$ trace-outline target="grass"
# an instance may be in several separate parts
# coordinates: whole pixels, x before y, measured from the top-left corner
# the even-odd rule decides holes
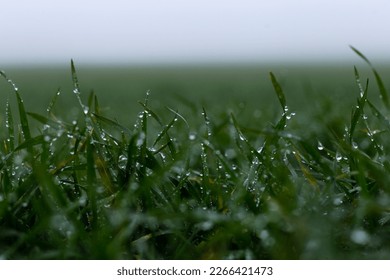
[[[280,108],[257,118],[239,106],[229,110],[215,110],[216,102],[207,102],[202,106],[183,99],[178,106],[154,106],[152,97],[148,93],[138,105],[140,111],[131,125],[125,125],[106,114],[94,91],[84,97],[73,60],[71,64],[74,100],[79,112],[68,117],[57,93],[41,113],[29,112],[18,89],[5,73],[0,73],[16,95],[16,107],[7,101],[3,118],[0,154],[0,257],[4,259],[388,259],[390,255],[390,179],[388,95],[380,75],[367,58],[357,50],[353,49],[373,70],[375,82],[363,81],[356,66],[351,76],[355,79],[355,105],[341,118],[331,112],[320,111],[320,119],[301,116],[299,111],[292,111],[287,94],[277,75],[270,73],[270,84],[275,92],[274,97]],[[337,101],[323,99],[316,106],[337,106]]]

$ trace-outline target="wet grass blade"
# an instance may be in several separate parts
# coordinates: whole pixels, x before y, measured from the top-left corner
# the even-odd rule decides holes
[[[22,131],[25,139],[27,141],[31,139],[30,127],[28,121],[27,116],[22,98],[21,99],[20,95],[18,91],[14,92],[16,93],[20,119]]]
[[[166,134],[169,142],[170,137],[168,133],[169,129],[171,129],[175,122],[176,122],[177,118],[175,115],[174,118],[165,126],[161,132],[159,132],[152,146],[155,146]]]
[[[81,99],[81,93],[78,78],[76,71],[76,70],[73,59],[71,61],[71,72],[73,84],[73,93],[75,94],[81,108],[82,108],[83,112],[86,115],[88,113],[88,109],[83,103]]]
[[[234,115],[232,114],[231,113],[231,117],[233,125],[239,137],[238,138],[245,143],[249,150],[251,155],[254,155],[261,161],[262,156],[261,156],[260,152],[257,151],[242,132],[238,123]],[[249,157],[252,161],[252,156],[248,156],[248,159]],[[264,149],[260,150],[263,151],[263,150]],[[265,143],[264,144],[265,146]]]
[[[46,110],[49,117],[52,113],[53,107],[54,107],[56,103],[58,98],[61,93],[60,89],[58,89],[56,93],[51,100]]]
[[[166,107],[168,110],[175,114],[178,118],[182,119],[184,123],[185,123],[188,128],[189,128],[189,125],[186,119],[180,114],[179,114],[177,110],[176,111],[170,108],[171,107]]]
[[[272,84],[281,106],[284,113],[287,111],[286,99],[283,91],[275,76],[272,72],[270,72],[270,76]]]
[[[64,124],[60,122],[54,121],[56,120],[49,119],[49,118],[39,114],[31,112],[27,112],[27,115],[44,125],[48,125],[54,127],[60,127],[64,126]]]
[[[205,139],[209,139],[211,137],[212,133],[210,120],[204,107],[202,107],[202,113],[206,127],[206,130]]]
[[[366,86],[364,90],[360,82],[360,77],[358,71],[355,66],[355,74],[356,82],[359,88],[360,92],[360,96],[358,99],[356,109],[353,111],[351,121],[350,127],[349,136],[350,143],[352,143],[352,140],[355,129],[358,123],[358,122],[362,116],[364,111],[364,107],[366,103],[367,99],[369,81],[367,78]]]
[[[96,228],[97,220],[97,193],[96,186],[95,157],[94,155],[95,151],[94,146],[91,142],[92,139],[87,139],[86,150],[87,163],[86,168],[87,183],[88,203],[91,213],[90,225],[92,229]]]
[[[30,139],[31,135],[29,126],[25,109],[23,102],[23,101],[20,95],[17,87],[13,81],[7,77],[7,76],[4,71],[0,71],[0,76],[2,76],[12,87],[16,95],[18,108],[22,131],[24,136],[24,138],[26,141]]]
[[[155,112],[149,108],[146,104],[142,102],[138,102],[144,109],[145,110],[152,116],[152,118],[156,120],[158,124],[162,126],[163,124],[161,120]]]
[[[8,132],[8,136],[7,141],[9,146],[9,150],[11,151],[14,150],[14,125],[12,113],[10,105],[8,101],[7,100],[6,109],[6,125]]]
[[[388,94],[383,82],[382,79],[377,71],[373,66],[369,59],[358,50],[352,46],[349,47],[368,64],[371,68],[372,72],[373,72],[379,89],[380,95],[381,98],[385,106],[389,111],[390,109],[390,104]]]
[[[116,121],[110,119],[101,115],[94,113],[93,112],[93,116],[97,118],[98,120],[107,124],[108,126],[117,128],[119,130],[128,134],[132,134],[132,131],[128,128],[120,124]]]

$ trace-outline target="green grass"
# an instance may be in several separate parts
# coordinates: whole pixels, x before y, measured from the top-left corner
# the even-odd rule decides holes
[[[24,95],[5,73],[0,73],[13,91],[4,104],[5,113],[2,117],[0,160],[0,257],[6,259],[388,259],[390,255],[390,184],[389,107],[386,89],[379,73],[362,53],[354,50],[373,69],[374,81],[365,80],[357,67],[352,68],[350,78],[355,84],[348,88],[350,95],[336,99],[336,94],[318,97],[308,84],[307,93],[290,95],[284,88],[290,76],[270,73],[268,87],[263,88],[269,95],[254,93],[254,88],[246,87],[251,98],[246,106],[236,98],[230,103],[217,97],[208,99],[205,93],[201,102],[194,102],[194,95],[184,97],[177,92],[169,100],[147,93],[139,103],[128,106],[139,109],[138,115],[108,111],[94,93],[84,94],[83,82],[71,61],[72,100],[61,99],[64,94],[55,94],[38,113],[30,111]],[[222,78],[219,82],[221,91],[234,90],[233,83]],[[118,104],[119,111],[127,106]],[[329,90],[331,83],[322,89]]]

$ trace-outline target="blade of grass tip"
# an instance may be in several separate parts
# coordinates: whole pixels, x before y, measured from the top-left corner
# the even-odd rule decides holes
[[[0,71],[0,76],[2,76],[12,87],[16,95],[17,99],[19,114],[22,130],[25,140],[29,140],[31,137],[29,126],[26,113],[24,106],[23,101],[19,93],[18,88],[12,80],[8,78],[4,71]]]
[[[387,109],[390,109],[390,104],[387,91],[381,78],[379,74],[373,66],[366,56],[365,56],[358,50],[352,46],[349,47],[369,65],[371,69],[374,74],[379,90],[380,96],[383,102]]]
[[[71,59],[71,72],[72,76],[73,86],[74,93],[79,94],[80,92],[78,79],[74,63],[73,59]]]
[[[94,110],[96,114],[100,114],[100,107],[98,99],[96,95],[94,97],[94,102],[95,108]]]
[[[0,76],[2,76],[12,87],[15,92],[18,91],[18,88],[12,80],[8,78],[5,72],[1,70],[0,71]]]
[[[202,107],[202,115],[203,115],[206,126],[206,131],[207,129],[206,137],[204,138],[209,139],[211,137],[212,133],[211,131],[210,120],[208,116],[204,107]]]
[[[71,72],[73,84],[73,93],[75,94],[78,101],[82,109],[84,114],[87,114],[88,112],[87,108],[86,107],[83,103],[81,99],[81,95],[79,83],[77,75],[76,70],[73,59],[71,59]]]
[[[166,107],[167,109],[173,113],[178,117],[183,120],[184,124],[185,123],[188,128],[189,128],[189,125],[186,119],[180,114],[179,114],[177,110],[176,111],[167,106]]]
[[[284,114],[288,109],[286,103],[286,99],[282,89],[275,76],[271,71],[270,74],[271,81],[277,96],[282,107]]]
[[[92,89],[88,97],[88,108],[91,109],[93,108],[95,99],[95,94],[93,90]]]

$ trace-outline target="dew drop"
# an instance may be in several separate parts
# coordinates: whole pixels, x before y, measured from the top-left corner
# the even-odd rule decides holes
[[[189,140],[194,141],[195,140],[197,135],[196,134],[195,132],[191,132],[190,134],[189,132]]]
[[[234,159],[236,156],[237,155],[235,150],[233,149],[227,149],[225,152],[225,157],[229,159]]]
[[[318,145],[317,146],[318,150],[322,151],[323,149],[324,151],[324,147],[323,144],[319,141],[318,140]]]
[[[338,197],[337,197],[333,200],[333,204],[336,206],[340,206],[339,205],[343,204],[343,202],[342,198]]]
[[[365,231],[361,229],[355,229],[351,234],[351,240],[356,243],[362,245],[364,245],[368,243],[370,239],[370,238],[369,234]]]
[[[286,115],[286,119],[289,120],[296,115],[295,114],[294,112],[290,113],[292,114]]]
[[[142,145],[144,143],[146,136],[144,132],[141,132],[139,135],[138,139],[137,140],[136,144],[138,147]]]

